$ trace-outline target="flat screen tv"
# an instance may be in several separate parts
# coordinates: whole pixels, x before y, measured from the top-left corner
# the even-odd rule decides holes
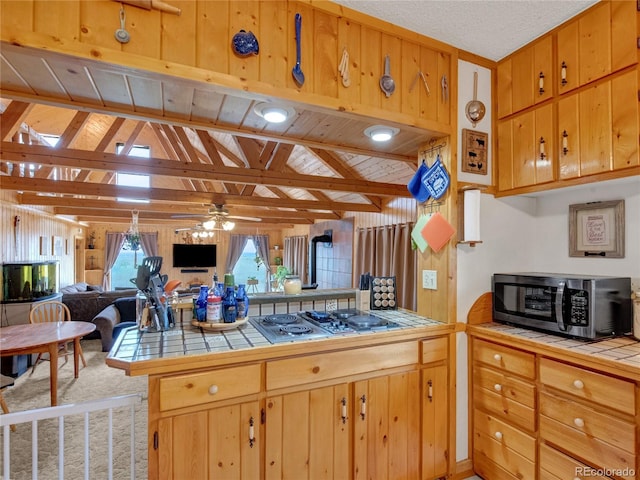
[[[173,244],[173,268],[189,268],[193,267],[198,268],[216,267],[216,244]]]

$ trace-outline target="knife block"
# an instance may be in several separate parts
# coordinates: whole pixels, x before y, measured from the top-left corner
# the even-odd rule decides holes
[[[356,290],[356,309],[363,311],[370,311],[370,302],[371,294],[370,290]]]

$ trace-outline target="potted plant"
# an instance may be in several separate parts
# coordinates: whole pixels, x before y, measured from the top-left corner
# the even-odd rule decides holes
[[[283,289],[283,284],[286,276],[290,274],[290,270],[286,267],[281,265],[278,266],[274,275],[274,281],[275,285],[272,285],[275,289],[279,291]]]

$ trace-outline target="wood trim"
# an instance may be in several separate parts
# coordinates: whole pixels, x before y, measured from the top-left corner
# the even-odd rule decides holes
[[[455,470],[453,473],[453,480],[463,480],[472,476],[476,474],[473,469],[473,464],[472,459],[468,458],[461,461],[456,462],[455,466]]]
[[[469,325],[473,325],[490,322],[492,321],[492,292],[486,292],[479,297],[470,308],[467,318],[467,322]]]

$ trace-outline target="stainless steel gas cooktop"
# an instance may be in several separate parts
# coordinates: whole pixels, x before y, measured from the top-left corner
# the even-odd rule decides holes
[[[293,314],[274,314],[270,315],[250,318],[249,321],[259,331],[272,343],[279,343],[327,337],[331,335],[329,332],[297,315]]]

